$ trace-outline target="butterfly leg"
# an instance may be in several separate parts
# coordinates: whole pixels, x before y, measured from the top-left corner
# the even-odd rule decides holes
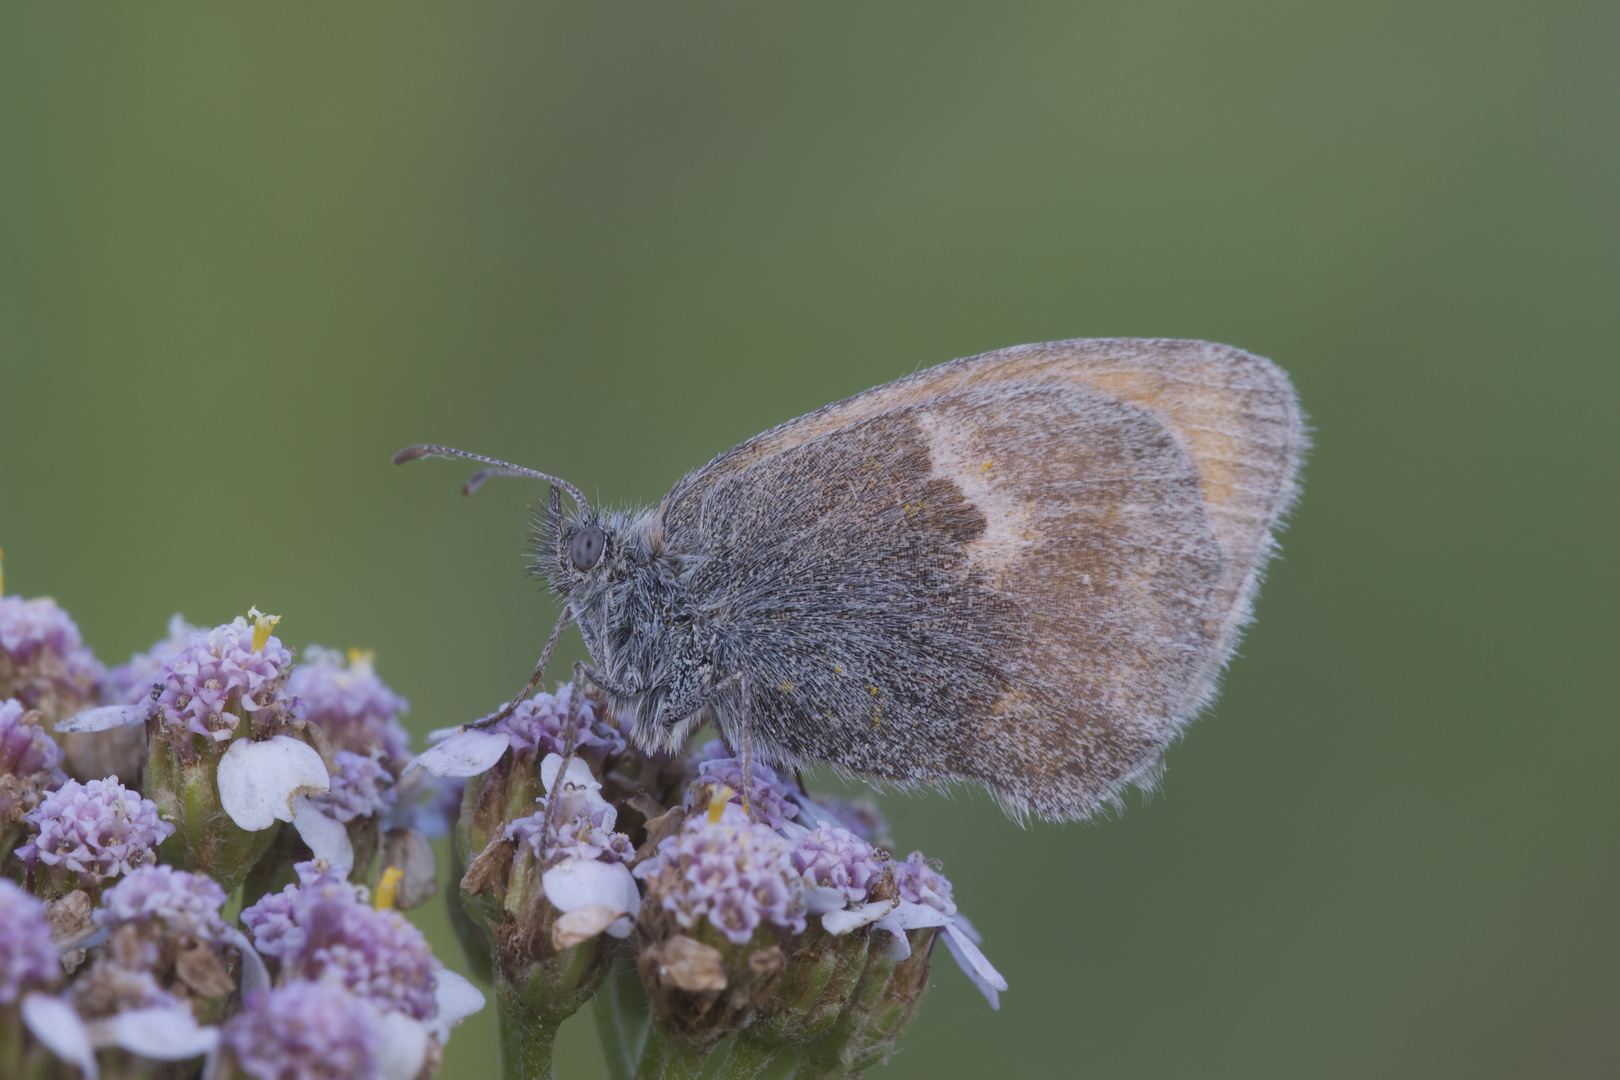
[[[491,726],[510,716],[516,709],[541,682],[548,664],[564,629],[573,618],[572,606],[565,606],[564,612],[556,624],[548,639],[535,669],[526,687],[504,707],[497,713],[486,719],[477,721],[466,725],[469,729],[478,729]]]
[[[586,678],[592,683],[610,695],[622,701],[630,700],[637,696],[637,692],[629,689],[620,687],[610,681],[596,669],[588,665],[583,665],[583,671]]]
[[[751,713],[751,699],[746,673],[738,670],[733,677],[740,685],[742,704],[740,728],[740,736],[741,770],[744,789],[741,793],[743,807],[750,821],[754,821],[754,809],[751,794],[754,780],[752,766]]]
[[[557,813],[556,808],[562,797],[562,788],[566,781],[569,766],[574,754],[577,738],[577,719],[586,677],[586,665],[582,662],[576,662],[568,706],[561,762],[551,790],[547,793],[545,815],[543,820],[541,834],[543,846],[541,864],[543,865],[548,852]]]
[[[736,736],[734,749],[739,753],[744,790],[740,792],[744,809],[748,812],[752,821],[754,812],[751,791],[753,785],[751,723],[751,699],[746,672],[739,670],[703,691],[671,706],[666,706],[664,713],[678,719],[684,719],[701,710],[733,686],[740,686],[742,698],[740,729]]]

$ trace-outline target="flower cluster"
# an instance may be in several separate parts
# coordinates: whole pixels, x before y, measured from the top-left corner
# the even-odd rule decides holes
[[[740,805],[744,804],[744,787],[753,817],[775,830],[781,829],[785,823],[799,817],[800,809],[796,802],[793,788],[781,780],[772,768],[762,763],[753,763],[751,781],[745,785],[740,761],[730,756],[723,743],[718,739],[710,741],[695,759],[698,777],[689,794],[688,804],[695,796],[705,803],[722,787],[726,789],[726,798]]]
[[[253,1080],[350,1080],[377,1076],[383,1051],[384,1033],[375,1010],[338,986],[317,982],[300,982],[247,995],[242,1012],[223,1025],[223,1037],[238,1067]]]
[[[508,825],[505,834],[506,838],[526,847],[536,860],[577,859],[629,864],[635,853],[626,834],[615,831],[616,810],[592,790],[581,791],[571,787],[557,797],[558,806],[549,836],[543,832],[549,798],[541,801],[541,809]]]
[[[340,984],[379,1007],[400,1011],[420,1020],[435,1015],[434,978],[439,966],[421,933],[396,911],[375,909],[362,900],[361,891],[340,874],[313,862],[297,865],[298,882],[242,911],[241,920],[249,928],[259,954],[276,960],[289,977]]]
[[[65,779],[60,767],[63,760],[62,750],[45,730],[39,712],[26,709],[17,699],[0,700],[0,831],[20,825],[48,791],[60,786]]]
[[[499,721],[491,730],[501,731],[509,737],[511,747],[517,754],[562,754],[572,693],[572,686],[563,686],[557,694],[540,694],[521,703],[511,715]],[[575,754],[584,759],[599,763],[607,758],[624,754],[627,744],[622,732],[604,719],[604,712],[598,704],[586,698],[580,702],[576,716]]]
[[[108,671],[102,687],[102,700],[105,705],[140,704],[164,681],[164,665],[187,647],[193,636],[200,633],[200,629],[187,623],[178,612],[170,619],[167,636],[154,644],[146,652],[133,654],[127,663],[113,668]]]
[[[227,931],[219,912],[226,901],[226,893],[220,885],[205,875],[179,870],[169,865],[158,864],[138,867],[102,895],[102,907],[93,915],[97,925],[113,930],[125,926],[160,922],[168,929],[202,941],[218,941]]]
[[[433,892],[432,846],[411,825],[441,793],[425,775],[401,776],[410,759],[409,739],[398,721],[407,704],[377,679],[369,658],[312,651],[302,673],[272,631],[277,619],[257,613],[202,631],[174,617],[165,640],[105,673],[66,614],[50,600],[0,599],[0,838],[0,942],[0,1075],[162,1077],[194,1080],[203,1073],[234,1080],[411,1080],[432,1075],[454,1024],[483,1005],[481,993],[435,961],[422,934],[394,908]],[[241,919],[256,941],[226,915],[227,896],[240,886],[246,894]],[[373,905],[360,881],[370,880],[374,851],[382,851]],[[331,863],[296,862],[305,847]],[[107,770],[87,776],[86,763],[107,764]]]
[[[341,749],[333,755],[337,771],[330,773],[330,787],[327,792],[314,797],[313,801],[329,816],[339,822],[347,824],[358,817],[384,815],[392,808],[396,800],[393,775],[376,758]]]
[[[795,933],[805,929],[801,876],[793,865],[793,846],[766,824],[751,822],[742,808],[726,803],[717,820],[711,821],[706,813],[689,820],[679,835],[661,840],[655,855],[635,869],[636,876],[647,882],[649,900],[655,900],[683,929],[692,930],[702,918],[735,944],[748,943],[762,922]]]
[[[805,1077],[851,1076],[884,1059],[917,1010],[940,941],[993,1003],[1006,984],[984,957],[939,865],[916,852],[901,861],[874,805],[812,797],[796,774],[741,759],[718,737],[695,751],[639,752],[607,699],[575,683],[450,730],[414,759],[401,720],[410,706],[378,678],[371,654],[307,647],[300,663],[273,633],[278,618],[257,613],[203,630],[174,617],[163,640],[106,673],[55,603],[4,598],[0,599],[0,853],[0,989],[0,1073],[48,1078],[105,1074],[234,1080],[430,1080],[453,1025],[485,1003],[481,993],[435,959],[422,933],[400,913],[434,895],[437,865],[428,836],[453,832],[456,867],[449,915],[473,968],[497,984],[508,1076],[546,1074],[557,1025],[600,992],[603,1037],[642,1054],[617,1071],[648,1076],[696,1075],[715,1045],[726,1046],[725,1076],[754,1075],[788,1051]],[[633,966],[639,989],[608,978]],[[619,1025],[651,1015],[645,1037]]]
[[[94,700],[105,670],[84,642],[73,619],[50,598],[25,599],[18,596],[0,596],[0,699],[15,698],[28,708],[41,710],[51,721],[75,712],[83,703]]]
[[[71,780],[45,797],[26,819],[40,830],[28,843],[17,850],[16,855],[31,868],[59,869],[79,875],[79,880],[92,885],[155,861],[157,845],[175,831],[173,825],[159,817],[154,803],[127,789],[114,778],[79,783]]]
[[[278,640],[240,616],[228,624],[191,635],[185,646],[164,661],[151,695],[146,699],[146,718],[171,727],[183,727],[193,733],[221,743],[230,739],[243,718],[280,704],[292,654]],[[254,640],[262,634],[267,641]]]
[[[822,910],[831,910],[865,900],[872,885],[881,872],[881,865],[874,848],[863,839],[838,826],[822,825],[800,837],[793,851],[793,863],[809,887],[830,896],[831,906]]]

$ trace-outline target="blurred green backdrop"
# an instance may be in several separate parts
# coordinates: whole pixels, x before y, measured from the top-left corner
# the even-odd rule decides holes
[[[485,712],[522,682],[552,617],[523,569],[529,487],[507,480],[463,501],[459,466],[390,467],[393,449],[431,438],[559,472],[608,500],[652,501],[686,470],[760,429],[919,367],[1002,345],[1075,336],[1187,336],[1230,342],[1274,358],[1293,374],[1317,432],[1303,500],[1220,703],[1172,753],[1163,791],[1115,821],[1020,830],[983,798],[887,798],[901,842],[939,855],[1012,989],[992,1014],[950,963],[885,1077],[1597,1077],[1620,1073],[1614,586],[1620,241],[1620,7],[1611,2],[1465,3],[589,2],[531,4],[7,5],[0,9],[0,536],[9,591],[57,596],[109,663],[159,638],[171,611],[211,624],[256,605],[282,614],[288,643],[372,646],[419,733]],[[457,1033],[443,1076],[492,1076],[492,1022],[485,1016]],[[602,1075],[587,1020],[566,1031],[562,1077]],[[438,917],[427,916],[442,956],[461,963]]]

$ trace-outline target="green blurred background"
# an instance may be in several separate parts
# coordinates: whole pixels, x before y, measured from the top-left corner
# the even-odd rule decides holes
[[[886,798],[901,843],[939,856],[1012,988],[993,1014],[947,960],[936,966],[931,1002],[882,1077],[1607,1077],[1620,1073],[1615,582],[1620,196],[1620,5],[1591,3],[632,3],[22,5],[0,7],[0,534],[8,591],[58,597],[108,663],[160,638],[171,611],[213,624],[255,605],[281,614],[287,643],[375,647],[382,676],[413,701],[416,733],[483,713],[522,683],[553,616],[525,569],[526,507],[542,490],[503,480],[463,501],[459,466],[387,464],[404,443],[439,440],[546,468],[609,500],[652,501],[687,469],[763,428],[922,366],[1000,346],[1075,336],[1187,336],[1233,343],[1274,358],[1292,374],[1317,430],[1302,501],[1220,703],[1171,754],[1163,790],[1113,821],[1019,829],[982,797]],[[458,1032],[442,1076],[494,1075],[489,1016]],[[560,1076],[603,1075],[588,1019],[566,1029]],[[442,956],[461,964],[439,915],[427,915]]]

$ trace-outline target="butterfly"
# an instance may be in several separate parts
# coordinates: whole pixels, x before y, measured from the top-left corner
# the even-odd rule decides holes
[[[1290,379],[1272,362],[1225,345],[1158,339],[1089,339],[1017,346],[942,364],[827,406],[749,439],[681,479],[654,508],[594,509],[576,487],[549,475],[439,445],[407,447],[396,462],[437,454],[487,462],[465,490],[494,475],[532,476],[552,483],[536,564],[566,606],[540,667],[567,621],[576,622],[592,659],[586,671],[642,749],[676,751],[703,721],[778,767],[824,763],[847,775],[899,788],[980,784],[1016,817],[1077,820],[1118,801],[1125,786],[1155,783],[1169,742],[1210,702],[1251,610],[1281,520],[1294,501],[1308,437]]]

